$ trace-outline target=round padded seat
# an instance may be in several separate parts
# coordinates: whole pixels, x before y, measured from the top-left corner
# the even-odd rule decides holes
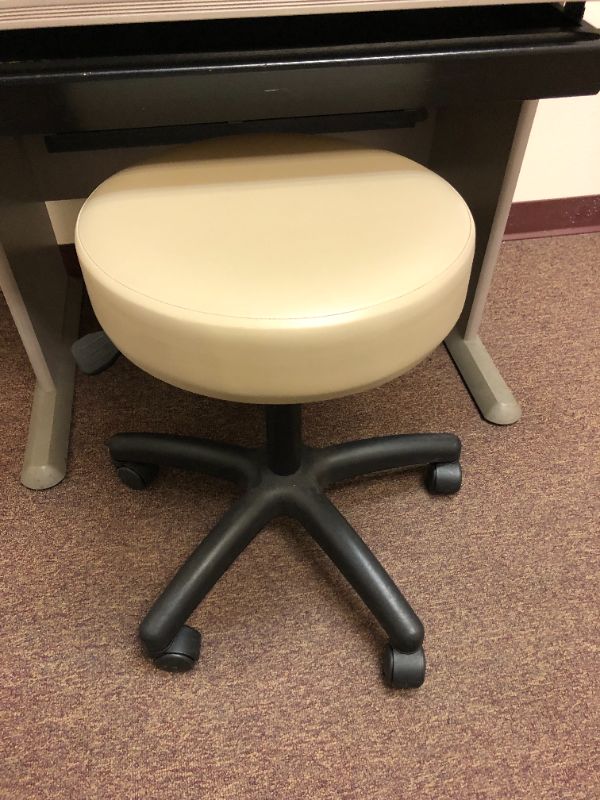
[[[217,398],[258,403],[299,403],[349,394],[380,385],[414,366],[438,345],[455,325],[464,304],[476,236],[470,211],[460,195],[441,177],[405,157],[326,136],[258,135],[209,140],[176,148],[113,176],[98,187],[83,206],[76,226],[76,246],[91,301],[99,322],[118,348],[143,370],[178,387]]]

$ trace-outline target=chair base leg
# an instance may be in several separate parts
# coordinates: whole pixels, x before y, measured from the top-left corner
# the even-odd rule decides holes
[[[120,476],[128,485],[139,488],[129,474],[152,475],[160,464],[192,469],[235,482],[244,488],[243,494],[195,549],[154,604],[140,626],[140,637],[156,666],[173,671],[188,671],[199,657],[200,638],[198,633],[184,623],[241,552],[274,517],[286,516],[299,520],[367,605],[390,639],[384,655],[383,671],[388,684],[397,688],[412,688],[422,684],[426,672],[422,645],[424,634],[422,623],[379,561],[324,493],[332,483],[368,473],[419,465],[429,467],[427,486],[434,493],[452,493],[460,488],[460,441],[449,433],[383,437],[321,449],[308,448],[301,442],[299,406],[267,407],[267,442],[265,448],[251,449],[220,444],[206,440],[153,434],[118,434],[107,444]]]

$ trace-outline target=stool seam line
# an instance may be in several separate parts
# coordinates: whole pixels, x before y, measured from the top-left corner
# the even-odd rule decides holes
[[[80,238],[77,224],[76,229],[76,242],[81,248],[89,259],[99,271],[109,279],[133,294],[137,294],[155,303],[171,308],[175,308],[205,317],[217,317],[225,319],[231,319],[260,321],[264,320],[284,322],[349,316],[368,309],[375,309],[380,306],[411,295],[427,286],[429,282],[423,283],[406,293],[394,296],[370,305],[354,308],[350,310],[312,316],[282,317],[272,317],[264,316],[256,317],[236,315],[205,311],[175,304],[154,297],[131,287],[109,274],[105,269],[101,267],[91,255]],[[473,236],[473,221],[471,216],[468,240],[459,253],[453,260],[437,277],[442,277],[452,270],[460,260],[471,243]]]

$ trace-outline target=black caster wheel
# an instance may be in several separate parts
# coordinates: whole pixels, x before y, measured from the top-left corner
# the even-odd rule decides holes
[[[403,653],[388,645],[384,651],[383,664],[383,673],[385,681],[390,687],[399,689],[416,688],[423,684],[425,677],[426,665],[424,652],[422,647],[411,653]]]
[[[192,628],[184,625],[167,648],[160,654],[153,657],[154,664],[161,669],[173,672],[185,672],[191,670],[199,659],[201,640],[201,636],[199,632]]]
[[[459,461],[454,462],[430,464],[427,471],[426,478],[426,485],[429,492],[433,494],[452,494],[458,492],[461,487],[462,481],[462,471]]]
[[[116,462],[116,467],[117,475],[122,482],[130,488],[136,490],[142,490],[148,488],[158,473],[159,469],[157,465],[128,462]]]

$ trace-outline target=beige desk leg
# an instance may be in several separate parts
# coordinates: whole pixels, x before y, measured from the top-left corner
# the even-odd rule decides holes
[[[41,341],[36,331],[30,311],[10,267],[4,248],[0,244],[0,285],[28,356],[36,378],[21,480],[30,489],[45,489],[53,486],[65,478],[71,419],[75,367],[69,348],[78,334],[81,293],[81,282],[72,278],[65,278],[60,292],[56,293],[56,286],[49,287],[41,282],[36,289],[42,303],[45,294],[55,302],[45,318],[49,324],[44,328]],[[53,270],[48,269],[46,278],[52,280]]]
[[[500,425],[508,425],[517,422],[521,416],[521,409],[519,405],[478,335],[466,340],[455,328],[444,341],[450,354],[482,415],[490,422]]]
[[[0,288],[4,295],[32,367],[36,379],[21,482],[30,489],[46,489],[60,482],[66,473],[75,368],[69,346],[78,335],[82,282],[66,275],[44,203],[36,198],[35,180],[23,148],[18,140],[2,139],[0,143],[0,174],[2,178],[0,204]]]
[[[495,208],[490,217],[491,224],[488,230],[484,230],[483,239],[487,235],[483,250],[479,256],[479,264],[474,264],[475,279],[459,324],[447,338],[445,344],[482,415],[490,422],[501,425],[513,424],[521,418],[521,408],[480,339],[478,334],[499,253],[506,224],[537,106],[537,101],[526,101],[520,108]],[[484,201],[479,204],[485,220],[487,212]]]

